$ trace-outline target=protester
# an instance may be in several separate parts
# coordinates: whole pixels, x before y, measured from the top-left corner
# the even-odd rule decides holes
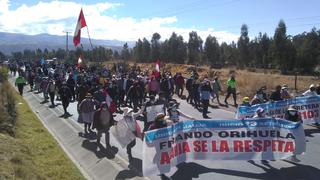
[[[110,143],[110,132],[109,134],[110,127],[112,127],[115,123],[112,113],[109,112],[109,110],[108,106],[106,102],[102,102],[99,109],[94,114],[93,122],[92,125],[92,129],[96,129],[97,131],[97,147],[101,146],[100,141],[101,137],[104,132],[105,136],[105,142],[107,151],[112,149]]]
[[[219,97],[220,92],[222,92],[222,89],[220,81],[217,75],[216,77],[215,75],[214,80],[212,83],[212,98],[213,96],[212,101],[213,102],[215,98],[216,98],[219,105],[221,105]]]
[[[187,103],[193,104],[193,100],[194,100],[193,96],[192,85],[194,82],[194,78],[193,76],[189,76],[191,77],[187,79],[186,84],[186,88],[188,92],[187,101]]]
[[[208,79],[204,79],[203,85],[201,87],[201,94],[202,108],[203,106],[202,110],[202,114],[203,118],[209,118],[208,114],[207,116],[209,103],[210,96],[212,92],[212,87],[211,89],[210,83]]]
[[[251,106],[249,97],[244,97],[242,103],[241,107],[242,106],[250,107]]]
[[[266,117],[266,113],[264,109],[262,108],[257,108],[255,112],[255,116],[254,114],[253,118],[265,118]]]
[[[91,127],[90,129],[93,120],[95,111],[95,107],[99,104],[97,100],[94,99],[90,93],[87,93],[84,100],[82,100],[79,106],[79,112],[81,113],[82,119],[84,123],[84,131],[86,135],[88,132],[92,132]]]
[[[49,80],[49,82],[47,86],[47,90],[46,90],[49,94],[50,99],[51,103],[51,106],[50,107],[54,108],[55,106],[54,100],[55,96],[56,86],[53,80],[51,80],[53,79]]]
[[[314,84],[311,84],[309,88],[310,89],[306,91],[301,95],[306,96],[316,96],[317,95],[316,90],[316,88]]]
[[[177,75],[175,79],[176,90],[176,94],[179,95],[177,96],[181,98],[183,94],[184,86],[185,81],[184,80],[183,75],[182,77],[181,73],[177,73]]]
[[[136,113],[133,112],[133,109],[129,108],[124,108],[123,111],[123,119],[126,123],[128,127],[136,137],[140,136],[141,131],[140,128],[136,128],[139,127],[140,127],[137,123],[136,121],[137,117],[141,115],[143,111],[143,109]],[[133,159],[132,152],[132,148],[134,147],[136,143],[136,139],[135,139],[129,143],[126,148],[129,161],[130,163]]]
[[[284,84],[281,89],[281,93],[280,91],[281,95],[281,98],[285,100],[290,99],[293,97],[291,96],[288,90],[288,86],[285,84]]]
[[[227,101],[231,94],[233,95],[234,105],[236,107],[237,107],[237,103],[236,88],[236,82],[234,73],[233,72],[230,76],[229,80],[227,82],[227,94],[225,98],[225,101],[224,101],[227,106],[228,104],[228,102]]]
[[[294,122],[302,123],[302,121],[301,117],[298,112],[298,111],[294,105],[290,105],[287,110],[285,114],[284,119]],[[296,154],[294,154],[291,158],[292,161],[296,162],[300,162],[300,161],[296,156]]]
[[[22,97],[23,93],[23,91],[25,84],[26,86],[26,81],[24,77],[20,75],[16,78],[15,83],[15,84],[18,88],[19,93]]]
[[[69,116],[71,115],[67,110],[68,107],[71,99],[72,99],[72,93],[69,87],[66,82],[63,82],[58,92],[60,96],[62,104],[64,111],[64,116],[67,117],[65,116]]]
[[[263,92],[260,88],[256,93],[256,94],[251,101],[250,105],[251,104],[252,105],[261,104],[267,102],[267,101],[264,97]]]
[[[157,114],[157,115],[154,121],[150,126],[148,130],[153,130],[167,127],[169,123],[170,124],[173,124],[170,121],[165,119],[165,117],[166,117],[164,113],[161,113]],[[168,177],[164,174],[160,174],[161,179],[167,179]]]
[[[281,96],[281,88],[283,88],[279,85],[277,85],[275,91],[272,92],[269,98],[271,101],[278,101],[283,100]]]
[[[75,93],[75,89],[76,83],[74,79],[71,74],[70,74],[68,78],[67,82],[66,82],[69,88],[71,93],[71,98],[72,96],[71,100],[72,102],[76,100]]]
[[[200,105],[201,106],[200,102],[201,104],[200,99],[200,81],[198,78],[193,82],[192,87],[192,94],[194,102],[194,107],[195,105],[196,109],[199,109]]]

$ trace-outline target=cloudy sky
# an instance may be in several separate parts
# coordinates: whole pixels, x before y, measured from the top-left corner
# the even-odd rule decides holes
[[[161,35],[162,39],[169,38],[173,31],[181,35],[187,40],[189,31],[197,31],[200,36],[204,39],[210,34],[217,37],[219,41],[231,42],[232,40],[236,41],[239,36],[241,24],[246,23],[249,27],[249,33],[250,37],[254,37],[260,32],[264,32],[273,37],[274,29],[281,18],[287,23],[288,34],[294,35],[304,31],[308,31],[313,27],[319,27],[320,23],[320,0],[314,0],[303,1],[299,0],[117,0],[107,1],[93,0],[81,1],[75,0],[57,1],[45,0],[41,1],[29,0],[0,0],[0,31],[5,32],[33,34],[47,33],[57,35],[64,35],[63,31],[69,31],[73,34],[81,6],[83,10],[90,32],[91,38],[102,39],[114,39],[126,41],[133,41],[145,37],[150,39],[153,33],[157,32]],[[84,29],[83,36],[87,37],[86,29]]]

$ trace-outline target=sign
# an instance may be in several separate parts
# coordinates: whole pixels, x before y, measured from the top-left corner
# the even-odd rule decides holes
[[[164,112],[163,107],[164,109],[164,105],[162,103],[161,105],[157,105],[149,106],[146,107],[147,117],[147,121],[149,122],[153,122],[155,119],[158,113],[162,113]]]
[[[268,118],[270,119],[223,120],[204,120],[182,121],[165,128],[155,130],[146,132],[143,144],[143,172],[144,176],[166,173],[170,172],[171,168],[183,162],[202,160],[273,160],[284,159],[296,154],[300,154],[305,152],[305,137],[303,128],[301,123],[297,123],[279,119]]]
[[[111,132],[112,134],[119,143],[123,149],[124,148],[132,141],[135,140],[136,136],[135,135],[132,131],[128,126],[125,120],[123,119],[119,121],[118,121],[116,126],[114,126],[111,128]]]
[[[240,106],[238,109],[236,117],[238,119],[250,118],[254,116],[256,109],[260,107],[264,109],[266,111],[266,115],[270,117],[283,118],[284,118],[285,113],[288,108],[290,105],[294,105],[298,111],[302,119],[304,124],[309,124],[317,122],[320,122],[320,96],[307,96],[305,97],[299,97],[281,101],[271,102],[256,105],[249,107]]]

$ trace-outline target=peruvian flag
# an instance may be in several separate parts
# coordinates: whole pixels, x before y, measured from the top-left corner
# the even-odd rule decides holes
[[[109,111],[112,113],[116,112],[116,105],[112,98],[110,96],[108,92],[107,91],[106,89],[104,92],[105,93],[106,101],[107,104],[109,108]]]
[[[78,20],[74,35],[73,41],[75,48],[80,42],[81,32],[81,28],[88,26],[86,24],[86,23],[82,9],[81,9]]]
[[[158,59],[155,63],[155,70],[152,74],[154,77],[155,75],[155,79],[156,78],[160,77],[160,60]]]
[[[83,55],[84,54],[80,53],[77,65],[77,66],[79,70],[83,61]]]

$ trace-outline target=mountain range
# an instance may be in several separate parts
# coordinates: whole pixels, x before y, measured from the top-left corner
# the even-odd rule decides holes
[[[46,34],[30,35],[21,34],[15,33],[0,32],[0,51],[5,54],[9,55],[13,52],[22,51],[26,49],[35,50],[39,48],[43,50],[46,48],[49,50],[61,48],[64,49],[66,48],[66,36],[62,36]],[[121,51],[123,45],[127,42],[116,40],[109,40],[91,39],[92,44],[94,47],[101,46],[115,50]],[[84,49],[91,49],[89,38],[81,38],[81,42]],[[68,49],[71,50],[75,49],[73,45],[73,36],[68,36]],[[128,43],[129,47],[133,47],[136,42],[130,41],[126,43]]]

